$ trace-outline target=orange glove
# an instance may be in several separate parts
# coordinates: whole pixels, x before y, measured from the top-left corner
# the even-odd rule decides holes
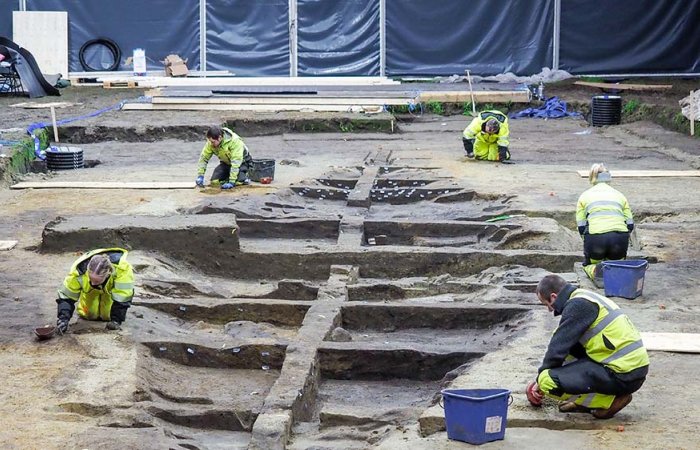
[[[538,385],[536,381],[531,381],[526,388],[526,393],[528,400],[532,406],[541,406],[543,399],[544,395],[542,391],[540,390]]]

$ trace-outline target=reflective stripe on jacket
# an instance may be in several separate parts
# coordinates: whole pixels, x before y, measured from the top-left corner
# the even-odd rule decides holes
[[[94,250],[83,255],[74,262],[69,273],[58,291],[59,298],[77,301],[81,300],[90,301],[104,293],[108,293],[113,301],[124,303],[132,300],[134,293],[134,279],[132,267],[126,259],[128,252],[124,249],[116,248]],[[101,289],[92,288],[86,268],[88,261],[92,256],[103,253],[108,255],[115,270],[106,281]]]
[[[223,135],[222,140],[218,147],[213,147],[208,139],[201,153],[198,164],[198,175],[204,175],[209,161],[213,155],[217,156],[221,162],[231,166],[231,171],[230,180],[236,181],[238,175],[238,171],[243,161],[245,145],[242,139],[230,129],[226,128],[222,128]]]
[[[627,373],[635,369],[649,365],[649,360],[647,352],[644,346],[639,332],[626,315],[620,310],[618,305],[609,299],[594,292],[583,289],[577,289],[570,294],[570,299],[581,298],[596,304],[599,308],[598,316],[579,340],[589,357],[593,360],[608,367],[617,373]]]
[[[473,139],[490,144],[496,143],[498,146],[509,147],[509,128],[507,116],[501,112],[496,110],[480,112],[463,132],[463,137],[467,139]],[[483,131],[483,126],[490,118],[495,118],[500,124],[499,134],[488,134]]]
[[[634,224],[632,213],[627,200],[624,195],[604,182],[599,182],[581,194],[578,200],[576,211],[576,218],[577,226],[582,227],[588,225],[588,234],[599,234],[616,231],[621,232],[628,232],[627,224]]]

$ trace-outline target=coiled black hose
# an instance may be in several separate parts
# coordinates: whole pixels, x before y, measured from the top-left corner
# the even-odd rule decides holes
[[[113,40],[106,38],[98,38],[96,39],[89,40],[82,45],[79,51],[79,60],[82,67],[88,72],[101,71],[105,70],[108,71],[114,71],[118,69],[121,61],[121,51],[118,45]],[[89,66],[85,60],[84,55],[85,51],[90,47],[96,45],[100,45],[105,47],[109,50],[113,57],[114,61],[112,65],[105,69],[103,68],[96,68]]]

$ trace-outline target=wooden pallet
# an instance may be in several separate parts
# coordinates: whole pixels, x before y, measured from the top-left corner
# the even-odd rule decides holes
[[[102,84],[103,88],[107,89],[130,88],[139,88],[139,82],[132,80],[104,80]]]

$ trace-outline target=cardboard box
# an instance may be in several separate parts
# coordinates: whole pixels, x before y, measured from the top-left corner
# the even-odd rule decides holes
[[[186,65],[186,60],[183,61],[178,55],[172,54],[167,56],[163,62],[165,65],[165,75],[169,77],[183,77],[188,75],[188,69]]]

